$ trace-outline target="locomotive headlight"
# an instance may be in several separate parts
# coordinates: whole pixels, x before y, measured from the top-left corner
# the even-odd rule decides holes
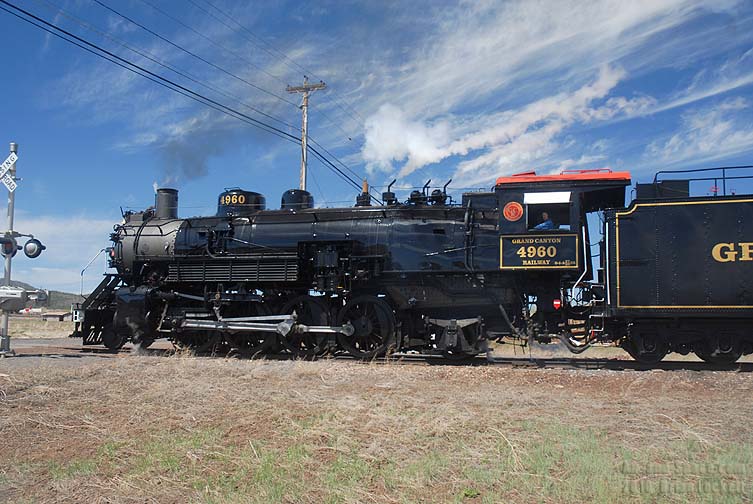
[[[47,248],[37,239],[31,238],[24,244],[23,249],[24,252],[27,257],[32,259],[37,257]]]

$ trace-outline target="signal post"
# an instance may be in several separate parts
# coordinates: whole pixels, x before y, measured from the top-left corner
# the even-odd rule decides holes
[[[0,181],[8,189],[8,203],[7,218],[8,230],[0,238],[0,252],[4,257],[4,280],[3,285],[0,289],[0,308],[2,312],[0,319],[0,357],[7,357],[15,354],[10,347],[9,314],[24,308],[27,300],[34,299],[43,301],[48,297],[44,291],[30,291],[12,286],[11,277],[12,258],[19,250],[23,249],[28,258],[37,258],[46,247],[32,235],[19,233],[14,230],[15,189],[17,188],[16,165],[18,158],[18,146],[15,142],[11,142],[9,155],[0,167]],[[17,237],[28,237],[29,239],[23,247],[19,246],[17,242]]]

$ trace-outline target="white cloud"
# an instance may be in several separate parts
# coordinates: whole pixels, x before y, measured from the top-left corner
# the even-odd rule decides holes
[[[32,216],[25,212],[17,212],[15,228],[21,232],[31,234],[42,241],[47,248],[39,258],[29,260],[20,251],[13,260],[13,278],[34,285],[35,287],[68,291],[77,293],[80,289],[80,272],[99,250],[109,245],[109,236],[114,224],[121,220],[114,216],[110,218],[94,218],[86,216]],[[101,279],[100,274],[104,271],[105,261],[101,256],[84,277],[86,292],[90,291]],[[24,239],[19,240],[21,245]]]
[[[408,120],[404,112],[393,105],[385,105],[367,121],[364,157],[372,166],[388,170],[393,168],[393,163],[405,161],[398,174],[403,177],[426,165],[439,162],[451,156],[465,156],[452,176],[455,183],[469,186],[487,182],[495,176],[546,158],[560,145],[555,140],[569,126],[576,122],[587,123],[596,120],[607,120],[619,114],[632,114],[654,103],[649,97],[630,99],[622,97],[611,98],[599,106],[593,104],[606,97],[625,75],[622,69],[603,67],[594,80],[571,92],[564,92],[535,101],[521,108],[453,123],[449,118],[428,126],[418,121]]]
[[[559,162],[556,171],[559,172],[565,170],[572,169],[574,166],[576,169],[591,166],[595,163],[601,163],[607,160],[607,156],[603,154],[585,154],[576,159],[567,158]]]
[[[363,157],[370,171],[377,169],[388,171],[393,170],[393,162],[406,161],[401,171],[408,174],[415,169],[430,163],[435,162],[445,157],[443,146],[447,144],[449,137],[449,125],[441,121],[431,125],[426,125],[420,122],[409,120],[402,110],[390,104],[384,104],[377,112],[367,120],[365,125],[366,139],[363,151]]]
[[[684,52],[682,41],[692,39],[692,32],[677,32],[677,28],[708,13],[709,8],[719,12],[736,8],[737,2],[718,3],[676,0],[635,2],[581,2],[574,0],[551,3],[515,2],[462,4],[462,15],[451,9],[435,18],[434,31],[424,37],[399,67],[381,67],[388,87],[373,82],[372,93],[361,106],[376,108],[366,121],[363,158],[369,167],[391,172],[397,164],[401,178],[420,168],[457,155],[459,163],[452,180],[462,185],[482,184],[507,171],[531,168],[530,163],[564,165],[570,155],[558,139],[568,133],[574,125],[643,116],[703,99],[753,82],[747,74],[737,75],[740,65],[734,61],[707,80],[674,96],[668,104],[646,94],[612,95],[618,84],[635,77],[623,68],[635,73],[647,71],[638,60],[651,53],[653,65],[673,66],[678,55]],[[464,110],[486,104],[486,109],[471,115]],[[671,38],[673,44],[651,43],[659,37]],[[514,107],[504,104],[516,101],[524,103]],[[380,99],[390,105],[376,106]]]
[[[678,131],[667,138],[652,142],[646,149],[644,157],[652,162],[658,161],[664,165],[690,164],[695,165],[721,159],[753,150],[753,123],[746,122],[738,118],[739,112],[750,107],[750,103],[742,97],[725,100],[718,105],[695,110],[684,114]]]
[[[738,57],[727,60],[716,68],[700,70],[695,76],[689,86],[672,96],[663,103],[648,108],[642,112],[655,113],[670,110],[691,104],[753,84],[753,48]],[[636,115],[642,115],[639,110]]]

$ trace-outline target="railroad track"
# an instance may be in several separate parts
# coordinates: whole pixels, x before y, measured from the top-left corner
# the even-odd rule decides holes
[[[408,354],[398,354],[385,359],[381,359],[376,362],[415,364],[423,363],[431,365],[460,366],[495,366],[515,368],[544,369],[615,370],[659,370],[670,371],[677,370],[753,372],[753,363],[744,362],[729,366],[715,366],[704,362],[684,361],[668,361],[653,365],[647,365],[631,360],[596,358],[538,357],[494,357],[486,358],[481,356],[463,360],[449,360],[442,357],[431,357]],[[347,356],[339,356],[335,358],[353,359]]]
[[[753,372],[753,362],[739,362],[733,365],[723,366],[709,364],[701,361],[663,361],[655,365],[649,365],[626,359],[603,358],[533,357],[523,356],[511,357],[480,356],[463,359],[448,359],[441,356],[431,356],[408,353],[400,353],[363,362],[367,364],[402,365],[470,366],[486,366],[531,369],[609,370],[616,371],[629,370],[648,371],[652,370],[675,371],[687,370],[702,371]],[[198,353],[197,357],[253,359],[254,357],[231,352],[226,354]],[[320,357],[319,360],[362,362],[346,354],[338,354]],[[266,354],[257,358],[271,360],[297,360],[293,355],[286,353]],[[148,355],[174,355],[174,350],[149,349],[140,351]],[[98,354],[103,351],[98,348]],[[92,349],[81,349],[85,351]]]
[[[522,355],[516,356],[496,356],[492,353],[490,357],[480,356],[459,360],[452,360],[439,356],[429,356],[410,353],[400,353],[370,361],[370,363],[389,365],[483,366],[494,366],[527,369],[611,370],[616,371],[626,370],[701,371],[753,372],[753,362],[739,362],[730,366],[716,366],[700,361],[690,361],[668,360],[655,365],[647,365],[632,360],[612,358],[539,356]],[[105,357],[124,357],[133,351],[129,348],[123,348],[117,354],[100,347],[82,347],[78,345],[67,345],[60,342],[50,341],[45,344],[33,344],[33,340],[28,342],[19,351],[19,355],[30,357],[98,356]],[[175,350],[166,343],[157,347],[138,351],[142,355],[149,355],[158,357],[175,355]],[[230,353],[197,353],[198,358],[214,357],[223,358],[231,357],[246,358],[252,357]],[[353,362],[357,360],[345,354],[323,356],[319,360],[347,361]],[[262,357],[269,360],[294,360],[293,355],[282,353],[277,354],[266,354]]]

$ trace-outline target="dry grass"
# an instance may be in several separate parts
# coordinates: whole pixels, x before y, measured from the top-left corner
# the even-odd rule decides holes
[[[345,362],[245,361],[184,357],[153,357],[132,355],[77,367],[4,368],[0,365],[0,501],[25,502],[490,502],[738,501],[751,498],[753,466],[752,377],[742,373],[706,372],[634,372],[535,370],[477,367],[407,366]]]
[[[12,338],[19,338],[23,339],[36,338],[62,338],[67,337],[73,332],[74,324],[70,320],[66,321],[50,320],[45,321],[40,318],[28,316],[15,316],[10,318],[9,325],[9,330]]]

